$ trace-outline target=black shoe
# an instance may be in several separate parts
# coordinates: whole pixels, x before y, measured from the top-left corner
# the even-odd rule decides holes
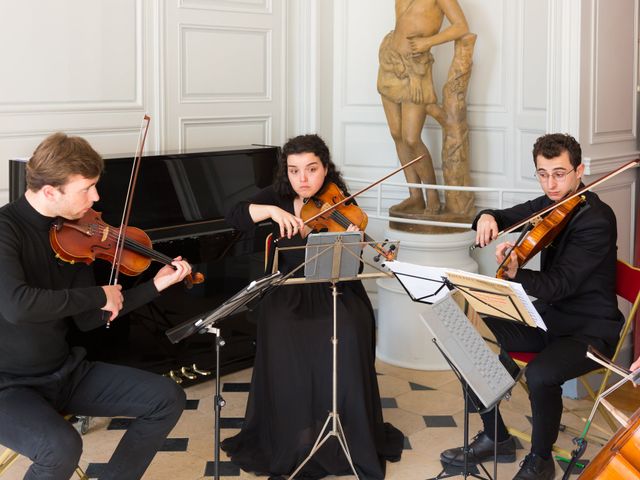
[[[555,473],[555,464],[553,458],[545,459],[533,453],[529,453],[520,464],[520,470],[512,480],[553,480]]]
[[[494,441],[489,438],[485,433],[479,432],[469,445],[469,450],[467,459],[469,464],[475,464],[493,460],[494,452]],[[516,458],[516,448],[515,439],[511,436],[506,440],[497,443],[497,455],[496,460],[500,463],[505,463],[514,462]],[[459,447],[446,450],[441,453],[440,458],[443,463],[461,467],[464,466],[464,460],[463,447]]]

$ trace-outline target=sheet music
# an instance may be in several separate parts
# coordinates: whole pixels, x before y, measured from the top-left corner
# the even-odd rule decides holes
[[[504,301],[506,302],[509,295],[514,295],[518,301],[515,306],[516,310],[527,319],[530,326],[536,326],[547,332],[547,327],[539,313],[534,306],[521,284],[513,282],[455,269],[446,269],[446,274],[454,284],[458,284],[462,283],[466,280],[471,280],[476,287],[485,285],[488,289],[495,288],[502,291],[500,295],[504,295]],[[487,296],[489,310],[481,308],[479,304],[473,304],[474,308],[479,312],[491,315],[501,316],[495,312],[490,311],[491,303],[497,301],[496,298]],[[473,294],[479,295],[477,291]],[[505,303],[504,307],[508,307]]]
[[[483,314],[519,321],[524,321],[530,326],[540,328],[547,332],[546,325],[523,288],[521,284],[460,270],[419,265],[397,261],[384,262],[384,266],[393,272],[412,299],[419,302],[433,304],[446,296],[449,290],[442,280],[448,278],[459,290],[465,297],[474,310]]]

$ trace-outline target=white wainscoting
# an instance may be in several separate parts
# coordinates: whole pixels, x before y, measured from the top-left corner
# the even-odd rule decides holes
[[[210,148],[258,143],[279,145],[286,137],[287,108],[287,7],[284,0],[182,0],[173,3],[162,0],[63,0],[54,3],[35,0],[0,2],[0,42],[4,69],[0,81],[0,205],[8,200],[8,158],[28,157],[43,138],[55,130],[85,136],[101,154],[131,152],[135,149],[142,117],[146,112],[152,117],[147,142],[147,152],[167,149]]]

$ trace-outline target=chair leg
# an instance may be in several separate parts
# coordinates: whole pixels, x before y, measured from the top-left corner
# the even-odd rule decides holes
[[[3,474],[15,461],[20,455],[7,447],[4,452],[0,456],[0,474]]]
[[[75,470],[76,475],[78,476],[80,480],[89,480],[89,478],[81,467],[77,466]]]
[[[509,434],[515,437],[528,443],[531,443],[531,436],[519,430],[512,428],[508,428]],[[569,458],[571,457],[571,453],[564,449],[560,448],[553,444],[552,451],[559,455]]]
[[[16,452],[8,448],[6,448],[4,452],[0,456],[0,476],[17,460],[20,455]],[[89,480],[89,478],[81,467],[77,466],[75,470],[76,474],[80,480]]]

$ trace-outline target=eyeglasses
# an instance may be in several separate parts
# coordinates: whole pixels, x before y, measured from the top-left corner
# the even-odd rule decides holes
[[[551,176],[555,181],[560,183],[564,181],[567,175],[573,171],[575,171],[575,167],[570,170],[566,171],[555,171],[550,174],[545,171],[536,171],[535,174],[538,179],[542,182],[547,182]]]

